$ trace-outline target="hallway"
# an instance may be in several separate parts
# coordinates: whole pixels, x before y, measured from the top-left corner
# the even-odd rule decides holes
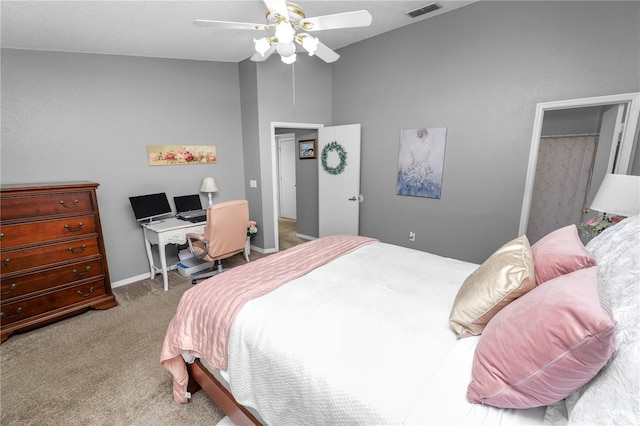
[[[279,247],[280,251],[287,249],[307,241],[306,239],[303,239],[296,236],[296,221],[292,219],[284,218],[278,218],[279,238]]]

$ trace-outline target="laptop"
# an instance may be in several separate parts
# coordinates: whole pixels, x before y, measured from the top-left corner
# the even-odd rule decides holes
[[[177,212],[177,218],[191,222],[201,222],[206,221],[206,210],[202,208],[200,197],[197,193],[193,195],[180,196],[174,197],[174,202]]]

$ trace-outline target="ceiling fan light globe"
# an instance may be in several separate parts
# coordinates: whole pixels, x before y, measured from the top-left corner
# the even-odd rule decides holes
[[[281,22],[277,24],[275,34],[278,40],[278,42],[286,44],[294,41],[295,31],[292,26],[289,22]]]
[[[295,44],[292,42],[285,44],[280,43],[278,44],[276,49],[278,53],[279,54],[283,57],[289,57],[293,55],[295,55],[295,49],[296,51]]]
[[[266,52],[269,48],[271,44],[269,40],[265,37],[264,37],[260,39],[254,39],[255,46],[255,50],[263,56],[264,56]]]
[[[313,37],[308,35],[306,35],[306,36],[302,38],[302,45],[304,49],[308,51],[310,56],[312,56],[316,51],[317,50],[319,41],[318,38]]]
[[[296,61],[296,57],[297,55],[295,53],[289,56],[281,56],[281,61],[286,64],[291,64],[295,62]]]

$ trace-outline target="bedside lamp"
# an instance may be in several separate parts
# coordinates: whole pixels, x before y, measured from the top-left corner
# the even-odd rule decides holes
[[[204,180],[200,189],[200,192],[207,192],[208,194],[209,206],[213,206],[212,197],[212,193],[218,191],[217,185],[216,184],[214,178],[210,177],[206,177]]]
[[[636,215],[640,213],[640,176],[617,174],[606,174],[591,204],[590,209],[608,214],[618,215],[627,217]]]

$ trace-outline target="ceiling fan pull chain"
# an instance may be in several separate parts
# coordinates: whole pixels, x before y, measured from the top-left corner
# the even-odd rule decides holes
[[[295,80],[295,61],[292,65],[292,77],[293,91],[292,89],[293,97],[293,106],[295,109],[296,103],[296,99]]]

